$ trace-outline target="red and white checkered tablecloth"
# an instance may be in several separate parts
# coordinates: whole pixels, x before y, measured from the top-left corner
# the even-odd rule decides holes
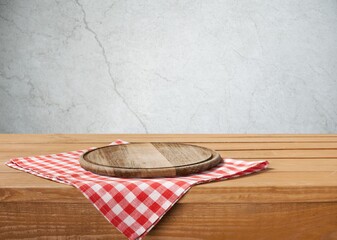
[[[112,224],[129,239],[141,239],[147,234],[173,205],[194,185],[214,181],[238,177],[260,171],[268,167],[268,161],[260,161],[248,162],[239,160],[225,159],[223,163],[212,169],[201,173],[187,176],[174,178],[130,179],[101,176],[85,170],[79,165],[79,156],[88,150],[86,149],[62,153],[40,156],[14,158],[5,163],[10,167],[24,171],[43,178],[49,179],[53,181],[74,186],[80,190],[103,215]],[[121,140],[117,140],[111,144],[124,144],[128,143]]]

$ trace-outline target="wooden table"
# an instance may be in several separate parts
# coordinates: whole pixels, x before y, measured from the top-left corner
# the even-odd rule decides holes
[[[182,198],[150,233],[146,239],[337,239],[337,135],[181,135],[165,135],[161,134],[137,135],[133,134],[79,135],[74,134],[60,135],[21,135],[1,134],[0,139],[0,220],[0,239],[44,239],[48,237],[55,239],[124,239],[123,235],[113,228],[85,198],[79,191],[72,187],[36,177],[7,167],[3,163],[13,157],[37,155],[82,149],[92,146],[102,146],[118,138],[133,142],[187,142],[217,150],[223,157],[251,160],[266,159],[270,162],[270,169],[264,172],[236,179],[195,186]]]

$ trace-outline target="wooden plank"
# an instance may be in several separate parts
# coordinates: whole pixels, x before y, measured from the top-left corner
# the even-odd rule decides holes
[[[60,143],[64,144],[75,143],[108,143],[116,139],[120,138],[127,141],[134,142],[150,141],[157,142],[337,142],[337,135],[262,135],[239,135],[217,134],[157,134],[91,134],[43,134],[39,135],[29,134],[0,134],[0,143]]]
[[[315,143],[309,142],[303,143],[186,143],[191,144],[212,149],[217,151],[226,150],[307,150],[305,149],[314,150],[319,150],[328,149],[337,150],[337,142],[328,142],[324,143],[320,142]],[[42,150],[46,150],[56,152],[54,153],[60,152],[76,150],[82,149],[86,149],[92,147],[96,147],[105,146],[105,144],[101,143],[94,145],[90,143],[71,144],[73,143],[65,144],[56,143],[44,144],[38,144],[22,143],[14,144],[2,143],[0,146],[0,153],[11,152],[11,153],[20,152],[34,151],[38,152]]]
[[[187,204],[177,203],[148,235],[146,239],[223,239],[281,239],[335,239],[337,235],[336,217],[337,213],[337,203],[290,203],[256,204],[249,203],[241,204]],[[1,203],[0,208],[0,239],[64,239],[125,239],[125,237],[110,225],[91,204],[75,204],[63,203],[59,204],[37,203]]]
[[[52,151],[55,153],[74,150],[87,149],[91,147],[96,147],[107,146],[104,144],[98,144],[94,145],[90,143],[69,144],[55,143],[44,144],[28,143],[19,143],[15,144],[11,143],[4,143],[0,144],[0,152],[3,153],[8,153],[23,152],[32,151],[37,152],[46,150],[48,151]]]
[[[249,150],[245,151],[216,151],[220,153],[222,157],[227,158],[234,158],[243,159],[241,158],[249,159],[251,158],[256,159],[260,158],[262,159],[266,158],[270,159],[275,158],[337,158],[337,150],[255,150]]]
[[[0,163],[0,174],[3,173],[20,173],[21,171],[11,168],[4,164]]]
[[[298,192],[296,188],[280,187],[275,188],[271,187],[255,188],[240,188],[231,187],[223,189],[216,188],[212,190],[214,195],[210,195],[197,186],[196,186],[178,202],[191,204],[198,203],[208,204],[209,202],[216,203],[245,203],[245,200],[249,200],[252,203],[263,203],[292,202],[334,202],[336,199],[336,187],[330,187],[322,189],[319,187],[308,187]],[[76,203],[86,203],[89,201],[83,197],[81,193],[74,188],[70,189],[65,187],[57,189],[35,188],[1,189],[0,198],[2,202],[21,202],[25,204],[30,202],[57,203],[65,202]],[[206,203],[205,198],[209,200]],[[214,196],[216,192],[218,196]],[[256,195],[253,197],[249,197],[252,195]]]
[[[207,204],[212,203],[220,203],[224,204],[229,203],[269,203],[292,202],[336,202],[337,187],[332,186],[324,187],[316,186],[312,187],[308,186],[304,187],[299,190],[295,187],[280,186],[276,187],[271,186],[263,187],[241,187],[230,186],[221,188],[219,187],[211,187],[203,188],[204,185],[194,186],[179,202],[192,204],[197,203]],[[64,185],[57,188],[44,187],[37,185],[36,187],[0,188],[0,199],[2,203],[7,202],[22,202],[23,204],[32,202],[51,203],[87,203],[88,201],[77,189],[70,186]]]
[[[68,189],[72,187],[67,185],[54,182],[50,180],[45,179],[20,171],[16,171],[15,173],[11,172],[12,173],[6,173],[4,172],[0,174],[0,192],[2,189],[21,188],[50,188],[54,189],[67,187]]]
[[[310,171],[326,171],[330,172],[337,169],[337,158],[297,158],[295,159],[291,158],[289,159],[265,159],[268,160],[273,171],[305,171],[303,172]],[[0,162],[0,172],[18,172],[18,171],[3,164],[9,160],[7,159],[2,159]],[[242,160],[251,161],[255,161],[255,159],[244,159]]]
[[[237,203],[252,202],[300,202],[337,202],[337,172],[315,172],[315,175],[311,172],[275,172],[271,171],[247,176],[230,180],[216,182],[194,186],[186,196],[181,201],[187,203],[202,202],[206,204],[212,202],[219,202],[224,203],[233,202]],[[69,189],[67,202],[72,201],[76,202],[84,200],[80,197],[74,197],[77,190],[67,185],[57,183],[28,174],[22,173],[0,173],[0,198],[1,202],[32,201],[53,201],[61,200],[59,196]]]
[[[337,158],[337,150],[328,149],[314,150],[305,149],[303,150],[253,150],[221,151],[217,151],[221,156],[225,158],[248,159],[263,159],[284,158],[290,158],[294,159],[299,158]],[[5,160],[3,159],[8,159],[18,157],[30,156],[43,155],[55,153],[55,150],[48,150],[42,149],[35,151],[21,151],[10,153],[4,152],[0,152],[0,159]]]
[[[200,185],[205,188],[224,187],[273,187],[298,187],[299,191],[303,187],[317,186],[326,187],[337,187],[337,171],[335,170],[320,172],[310,172],[312,171],[304,172],[290,171],[285,172],[273,170],[267,170],[262,173],[253,174],[235,179]],[[16,173],[0,173],[0,188],[16,188],[39,187],[49,187],[51,183],[55,187],[61,187],[62,185],[51,181],[42,179],[33,175],[22,172]]]
[[[205,147],[210,148],[217,151],[226,150],[304,150],[308,149],[311,150],[315,150],[332,149],[337,150],[337,142],[302,142],[285,143],[281,142],[275,143],[276,142],[270,143],[269,142],[263,143],[259,143],[253,142],[255,143],[191,143],[196,145]]]
[[[90,203],[85,204],[43,203],[0,203],[0,239],[80,239],[127,239],[120,233],[109,223],[105,219]]]
[[[308,159],[302,158],[298,158],[300,159],[268,159],[268,160],[270,164],[269,168],[274,170],[272,171],[275,172],[280,172],[278,171],[287,172],[291,172],[295,171],[300,172],[321,172],[325,171],[330,172],[337,171],[337,158],[325,159],[315,158],[317,159],[306,158]],[[252,161],[251,159],[243,159],[245,160]]]
[[[149,238],[165,237],[171,239],[229,239],[332,239],[337,236],[336,213],[337,213],[336,204],[288,204],[280,203],[278,204],[212,204],[202,205],[197,204],[179,205],[163,219],[149,235]]]

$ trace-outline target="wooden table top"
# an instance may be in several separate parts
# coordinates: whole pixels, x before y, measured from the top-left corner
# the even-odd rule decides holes
[[[189,143],[210,148],[220,153],[222,157],[240,159],[251,161],[259,159],[269,160],[270,168],[264,172],[232,180],[223,181],[195,186],[181,199],[179,203],[266,203],[289,202],[337,202],[337,135],[245,135],[215,134],[80,134],[47,134],[43,135],[21,134],[0,134],[0,200],[4,202],[20,202],[24,201],[35,202],[59,202],[62,195],[62,201],[70,203],[87,202],[81,193],[73,187],[43,179],[5,166],[4,163],[11,158],[17,157],[39,155],[82,149],[94,146],[104,146],[116,139],[121,139],[131,142],[178,142]]]

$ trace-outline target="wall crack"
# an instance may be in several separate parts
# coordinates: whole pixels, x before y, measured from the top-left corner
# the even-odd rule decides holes
[[[107,71],[110,78],[113,84],[113,87],[114,91],[122,101],[124,104],[128,109],[134,116],[138,121],[145,131],[147,134],[148,132],[147,127],[140,117],[138,115],[135,110],[133,110],[125,98],[119,91],[115,80],[112,75],[111,70],[110,64],[107,57],[105,49],[97,34],[89,25],[87,21],[86,12],[84,9],[83,5],[78,1],[80,0],[75,0],[75,2],[80,8],[83,16],[82,19],[86,30],[92,34],[94,38],[101,50],[104,61],[107,67]]]

